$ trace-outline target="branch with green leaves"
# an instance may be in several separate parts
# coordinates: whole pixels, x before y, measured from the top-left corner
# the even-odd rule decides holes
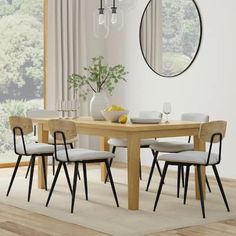
[[[78,90],[80,95],[85,101],[90,91],[97,93],[104,91],[107,91],[111,96],[114,89],[115,89],[115,85],[121,81],[126,81],[125,77],[128,73],[123,65],[108,66],[107,64],[103,64],[104,57],[100,56],[98,57],[92,58],[92,62],[90,66],[89,67],[85,67],[84,70],[85,71],[87,75],[85,75],[73,74],[68,77],[68,82],[70,86],[70,88],[74,88],[77,92]]]

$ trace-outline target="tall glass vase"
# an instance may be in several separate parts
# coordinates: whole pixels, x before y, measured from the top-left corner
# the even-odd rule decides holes
[[[104,120],[104,118],[101,112],[101,110],[105,109],[106,108],[110,105],[108,98],[105,92],[102,92],[98,93],[94,93],[94,94],[90,102],[90,114],[94,121],[95,120]]]

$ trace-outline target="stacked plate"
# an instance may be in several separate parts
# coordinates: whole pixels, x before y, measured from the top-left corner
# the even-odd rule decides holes
[[[140,112],[138,117],[130,118],[130,120],[132,123],[141,124],[156,124],[161,122],[162,118],[162,113],[157,111],[142,111],[144,112]]]

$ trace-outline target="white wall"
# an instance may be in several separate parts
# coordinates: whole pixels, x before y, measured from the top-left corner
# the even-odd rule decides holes
[[[144,61],[141,52],[139,44],[139,26],[143,10],[148,0],[137,0],[137,8],[127,13],[126,12],[125,27],[121,32],[110,35],[106,43],[106,55],[107,59],[111,64],[120,63],[124,64],[129,72],[127,77],[128,81],[126,84],[120,84],[114,93],[113,102],[122,105],[130,110],[130,116],[134,116],[139,110],[162,110],[162,106],[163,102],[168,101],[172,102],[173,111],[170,118],[178,118],[182,112],[199,112],[208,113],[211,119],[223,119],[228,121],[227,135],[224,141],[223,152],[223,158],[220,168],[221,175],[227,177],[236,178],[236,156],[234,153],[234,149],[236,138],[236,108],[235,104],[236,92],[235,72],[236,40],[236,13],[235,15],[236,4],[236,0],[228,0],[224,1],[220,0],[196,0],[202,16],[203,26],[203,33],[202,44],[198,56],[190,68],[183,74],[177,77],[169,79],[161,77],[151,71]],[[142,163],[150,165],[152,159],[150,152],[142,152]],[[125,156],[125,153],[120,151],[118,156]]]

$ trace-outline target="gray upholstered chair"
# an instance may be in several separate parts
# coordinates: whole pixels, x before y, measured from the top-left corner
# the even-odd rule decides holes
[[[157,206],[165,178],[167,170],[169,165],[186,166],[186,180],[184,194],[184,205],[186,202],[189,176],[190,166],[196,166],[198,178],[198,183],[201,203],[202,213],[203,218],[205,218],[205,208],[204,203],[203,188],[202,183],[206,182],[202,180],[201,171],[201,166],[212,166],[215,176],[223,198],[225,204],[228,212],[230,211],[229,207],[223,188],[216,166],[221,162],[222,141],[225,135],[227,122],[225,121],[211,121],[213,122],[203,123],[201,126],[199,133],[199,138],[206,142],[210,144],[208,152],[198,151],[189,151],[177,153],[164,154],[158,157],[160,161],[165,161],[165,163],[160,183],[156,197],[153,210],[155,211]],[[212,148],[214,144],[218,146],[218,153],[212,153]]]
[[[146,191],[148,191],[151,181],[156,162],[158,159],[158,155],[160,152],[171,153],[177,153],[185,151],[190,151],[194,150],[194,146],[193,145],[190,141],[191,137],[189,137],[188,142],[183,142],[171,141],[167,142],[159,141],[155,143],[150,145],[151,150],[155,153],[153,161],[150,172],[146,189]],[[181,120],[186,121],[191,121],[202,122],[204,123],[209,121],[209,116],[205,114],[199,113],[185,113],[181,115]],[[182,173],[182,182],[184,187],[184,173],[183,168],[179,164],[178,168],[177,187],[177,197],[179,197],[180,187],[180,181],[181,171]],[[211,191],[209,183],[207,178],[206,176],[206,180],[209,191]]]
[[[30,118],[55,118],[59,117],[59,112],[54,110],[29,110],[26,115]],[[67,141],[67,145],[71,146],[69,147],[72,148],[75,146],[73,144],[76,142],[77,138],[77,137],[73,139]],[[37,128],[34,124],[34,140],[37,144],[38,141],[37,136]],[[52,144],[54,143],[53,136],[52,138],[49,134],[48,140],[48,144],[54,145]],[[55,173],[55,160],[53,156],[52,161],[53,176]],[[27,178],[30,168],[31,164],[31,160],[30,160],[27,171],[25,177],[26,178]],[[58,141],[58,144],[62,144],[62,142]],[[80,179],[80,176],[79,177]]]
[[[108,143],[111,147],[112,145],[112,153],[115,153],[117,147],[118,148],[127,148],[128,144],[126,139],[110,138],[108,141]],[[143,111],[139,113],[139,117],[142,118],[162,118],[162,113],[158,111]],[[156,141],[153,137],[153,139],[141,139],[140,144],[140,148],[149,148],[149,146],[156,143]],[[161,170],[158,162],[157,159],[155,163],[158,169],[160,175],[161,177]],[[140,174],[140,179],[142,179],[141,163],[141,159],[140,161],[140,170],[139,168]],[[111,159],[110,164],[111,167],[112,163],[113,159]],[[108,175],[107,177],[106,175],[105,184],[107,181]],[[152,150],[152,154],[155,155],[155,154]]]
[[[49,202],[55,186],[60,170],[62,166],[66,165],[66,163],[74,163],[74,169],[73,188],[68,180],[68,183],[72,196],[71,207],[71,213],[73,213],[75,200],[77,183],[78,173],[78,165],[80,162],[83,166],[84,184],[85,186],[86,200],[88,200],[87,172],[86,167],[86,163],[98,163],[105,162],[110,181],[113,193],[116,203],[117,207],[119,207],[118,199],[117,196],[112,176],[110,169],[109,160],[115,157],[113,153],[105,151],[98,151],[86,149],[67,149],[67,140],[71,140],[77,136],[76,126],[74,122],[58,119],[56,120],[49,120],[49,127],[50,133],[54,138],[54,146],[55,150],[54,155],[57,161],[59,162],[47,201],[46,206],[48,206]],[[57,150],[57,140],[63,141],[64,150]]]
[[[31,168],[29,181],[28,196],[28,201],[30,201],[31,192],[33,179],[35,159],[39,156],[42,156],[43,171],[44,175],[45,184],[45,188],[47,191],[46,165],[45,167],[45,156],[52,156],[54,151],[54,147],[52,145],[40,143],[27,143],[25,139],[25,136],[32,133],[33,131],[33,124],[31,119],[29,118],[14,116],[10,117],[9,118],[10,127],[13,132],[14,150],[18,157],[12,177],[10,183],[7,193],[7,197],[9,194],[16,174],[20,163],[21,161],[22,156],[29,156],[31,159]]]

